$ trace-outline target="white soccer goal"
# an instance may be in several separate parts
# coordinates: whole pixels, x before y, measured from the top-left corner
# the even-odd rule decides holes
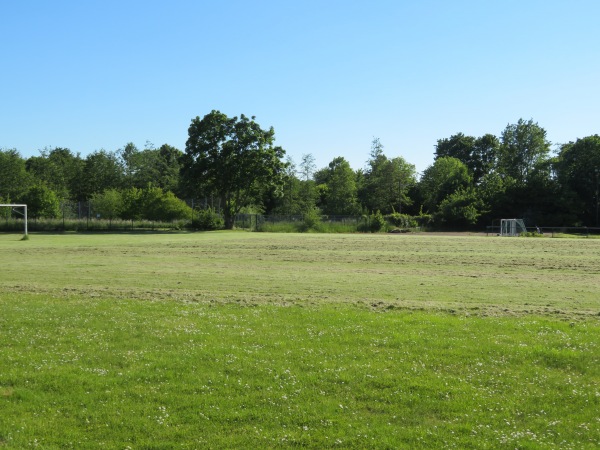
[[[500,236],[518,236],[522,233],[527,232],[526,228],[522,219],[501,219]]]
[[[20,214],[24,217],[24,236],[28,236],[28,228],[27,209],[27,205],[25,204],[0,204],[0,207],[9,207],[14,211]],[[22,208],[23,212],[18,211],[14,208]]]

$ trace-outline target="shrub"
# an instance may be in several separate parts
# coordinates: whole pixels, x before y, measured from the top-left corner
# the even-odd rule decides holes
[[[369,226],[371,232],[378,232],[386,229],[387,223],[385,219],[379,210],[375,213],[370,215]]]
[[[39,184],[30,188],[23,198],[23,203],[28,204],[28,214],[32,219],[39,218],[55,218],[60,216],[60,204],[58,198],[54,192],[43,184]]]
[[[212,208],[209,208],[198,211],[198,216],[194,218],[193,225],[199,229],[204,230],[213,230],[222,229],[224,225],[224,222],[221,216]]]
[[[316,232],[322,231],[323,226],[320,211],[316,208],[314,208],[303,214],[303,221],[300,227],[300,232],[314,231],[318,231]]]
[[[418,226],[417,220],[412,216],[405,214],[395,213],[391,213],[393,214],[388,214],[385,218],[389,223],[395,227],[400,228],[414,228]]]

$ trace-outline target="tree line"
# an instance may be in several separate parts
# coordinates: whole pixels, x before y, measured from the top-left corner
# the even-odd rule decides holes
[[[600,175],[600,136],[592,135],[558,146],[553,153],[545,130],[533,120],[521,120],[506,126],[499,136],[488,134],[478,137],[458,133],[436,141],[433,163],[419,176],[414,166],[400,156],[388,157],[379,138],[373,138],[365,167],[354,170],[343,156],[336,157],[326,167],[317,168],[313,154],[305,153],[298,162],[286,156],[284,149],[276,145],[274,128],[263,129],[252,116],[229,117],[217,110],[191,121],[184,151],[165,144],[156,149],[149,141],[142,150],[130,143],[115,151],[99,150],[84,157],[66,148],[43,149],[38,156],[23,158],[16,149],[0,149],[0,203],[28,203],[31,217],[57,217],[64,202],[91,202],[104,218],[174,220],[190,216],[190,205],[182,199],[197,199],[195,207],[214,208],[222,215],[225,228],[232,228],[239,212],[286,215],[355,215],[379,214],[400,217],[427,217],[433,227],[447,229],[462,229],[485,226],[500,218],[524,218],[529,226],[598,226]]]

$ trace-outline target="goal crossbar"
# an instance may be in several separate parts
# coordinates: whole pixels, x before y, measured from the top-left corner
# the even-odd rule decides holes
[[[27,204],[0,204],[0,207],[10,207],[14,209],[15,208],[23,208],[24,212],[22,214],[24,217],[24,235],[27,236],[28,234],[28,230],[27,209]]]

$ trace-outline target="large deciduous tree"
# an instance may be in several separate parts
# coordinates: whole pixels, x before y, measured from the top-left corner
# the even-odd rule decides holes
[[[140,151],[133,143],[126,144],[125,147],[118,152],[121,160],[124,173],[124,186],[128,188],[134,187],[139,188],[144,188],[150,183],[165,190],[174,192],[178,190],[179,174],[181,166],[180,163],[182,152],[172,146],[165,144],[156,150],[151,143],[147,142],[145,149]]]
[[[0,149],[0,196],[5,202],[12,201],[22,201],[22,196],[28,189],[31,183],[31,178],[26,169],[26,162],[15,149]]]
[[[79,199],[81,195],[80,188],[80,181],[82,177],[85,163],[79,154],[73,154],[69,148],[58,148],[41,150],[40,156],[30,157],[26,163],[27,169],[37,180],[43,183],[55,192],[59,199],[64,200],[70,199],[75,200]]]
[[[476,139],[471,136],[467,136],[462,133],[457,133],[449,138],[439,139],[437,142],[435,154],[435,160],[444,157],[452,157],[460,160],[469,167],[473,157],[474,146]]]
[[[497,163],[498,152],[500,145],[499,139],[494,135],[488,133],[476,139],[474,143],[471,163],[469,166],[472,172],[474,184],[479,184],[483,177],[493,172]]]
[[[559,180],[564,189],[575,194],[581,207],[579,213],[582,223],[600,225],[600,135],[594,135],[579,139],[575,142],[571,142],[562,146],[556,164]]]
[[[402,207],[412,204],[407,192],[416,184],[416,173],[415,166],[406,162],[401,156],[389,160],[383,153],[383,146],[377,137],[372,141],[371,157],[363,177],[360,193],[363,203],[370,212],[380,211],[386,214],[394,212],[402,213]]]
[[[498,154],[498,164],[499,172],[505,176],[509,176],[515,179],[518,185],[526,185],[529,181],[537,166],[544,163],[548,157],[551,143],[546,138],[546,131],[531,119],[528,122],[520,118],[517,124],[509,124],[502,133],[501,138],[501,143]]]
[[[434,164],[428,167],[424,172],[419,183],[420,188],[422,192],[424,206],[430,214],[435,213],[443,200],[460,189],[466,189],[472,185],[472,179],[469,173],[467,166],[457,158],[449,157],[442,157],[435,160]]]
[[[118,156],[116,153],[104,150],[100,150],[92,153],[86,157],[83,173],[84,177],[82,183],[83,198],[90,198],[95,194],[99,194],[108,189],[120,189],[123,183],[123,168]]]
[[[329,163],[328,167],[320,170],[315,175],[315,180],[321,195],[321,209],[325,214],[338,215],[354,215],[360,213],[360,207],[357,200],[357,176],[346,159],[342,157],[336,157]]]
[[[192,186],[194,193],[207,195],[214,194],[220,196],[225,228],[232,229],[235,224],[235,215],[244,207],[256,200],[265,189],[282,187],[286,164],[282,159],[286,152],[282,148],[274,145],[274,129],[263,130],[255,121],[255,117],[249,118],[243,115],[231,118],[218,111],[214,110],[202,118],[198,117],[193,119],[188,130],[188,136],[183,162],[182,173],[188,187]]]
[[[435,158],[450,157],[458,159],[467,166],[473,178],[473,183],[478,184],[482,177],[491,172],[495,166],[500,143],[496,136],[488,134],[478,138],[467,136],[462,133],[457,133],[449,138],[439,139],[436,146]]]

